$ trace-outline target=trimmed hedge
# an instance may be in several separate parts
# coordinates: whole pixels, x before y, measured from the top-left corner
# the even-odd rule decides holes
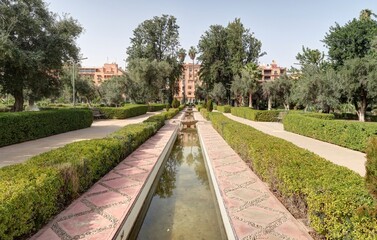
[[[8,145],[36,139],[70,131],[90,127],[93,121],[92,112],[87,109],[61,109],[57,110],[42,111],[28,112],[20,112],[4,113],[0,114],[0,147]]]
[[[100,112],[104,114],[106,119],[124,119],[128,118],[145,114],[148,110],[148,106],[146,105],[125,105],[127,106],[117,108],[115,107],[99,107]]]
[[[367,159],[365,166],[366,166],[366,175],[365,182],[366,180],[366,185],[370,193],[375,199],[377,202],[377,137],[371,137],[366,149]]]
[[[146,111],[150,112],[153,112],[162,110],[167,106],[164,104],[149,104],[148,106],[148,110]]]
[[[359,118],[357,114],[351,113],[334,113],[336,119],[351,120],[359,120]],[[368,114],[365,115],[365,120],[368,121],[373,122],[377,122],[377,116]]]
[[[289,114],[283,119],[284,129],[287,131],[293,132],[302,135],[317,139],[359,151],[365,152],[366,145],[369,137],[377,135],[377,123],[356,122],[352,122],[340,120],[324,120],[306,116],[306,114]]]
[[[26,237],[40,228],[73,200],[89,188],[98,180],[156,132],[163,124],[167,117],[172,117],[175,110],[168,113],[161,113],[150,118],[143,123],[128,125],[113,133],[106,138],[82,141],[69,144],[61,148],[44,153],[34,157],[24,163],[0,168],[0,239],[7,240]]]
[[[334,114],[319,113],[307,112],[306,113],[302,113],[303,115],[307,117],[311,117],[325,120],[334,120],[335,118]]]
[[[279,194],[284,199],[291,203],[296,204],[295,210],[299,210],[309,218],[311,227],[327,239],[374,239],[377,234],[377,222],[375,217],[365,210],[373,208],[373,199],[365,188],[363,178],[349,169],[334,164],[310,152],[282,139],[265,134],[249,126],[231,120],[219,113],[209,113],[210,118],[215,129],[219,132],[232,148],[236,150],[245,161],[249,162],[252,168],[264,181],[268,183],[272,191]]]
[[[255,110],[248,107],[232,107],[231,110],[232,115],[240,117],[254,121],[269,122],[276,122],[278,121],[278,117],[281,110]]]
[[[231,111],[232,107],[230,105],[226,105],[222,106],[218,105],[220,106],[217,106],[217,110],[220,112],[227,113],[231,113]]]

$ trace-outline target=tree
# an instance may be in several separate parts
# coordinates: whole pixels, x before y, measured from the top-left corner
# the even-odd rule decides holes
[[[229,23],[227,27],[224,27],[220,25],[211,25],[209,29],[202,35],[198,45],[199,55],[198,59],[201,61],[201,70],[199,72],[201,79],[210,91],[213,89],[215,83],[221,83],[225,86],[230,86],[237,77],[241,77],[241,72],[244,66],[249,63],[257,63],[259,57],[266,53],[261,53],[261,42],[253,36],[249,29],[245,28],[239,19],[235,19],[234,21]],[[227,92],[228,98],[230,95],[230,91]]]
[[[365,121],[365,116],[366,108],[377,95],[377,60],[368,56],[363,58],[358,58],[346,60],[343,67],[341,70],[342,79],[341,77],[341,85],[345,94],[350,102],[352,102],[357,110],[359,121]]]
[[[247,91],[249,95],[249,107],[252,108],[252,94],[256,91],[259,79],[260,81],[262,77],[262,75],[261,71],[256,63],[249,63],[242,69],[241,74],[241,78],[245,83],[246,88],[247,86]]]
[[[123,77],[114,77],[110,79],[103,82],[100,86],[100,87],[99,91],[103,100],[105,100],[106,104],[110,106],[113,105],[118,106],[125,101],[123,96],[125,92],[125,78]]]
[[[322,51],[322,53],[317,49],[310,49],[306,47],[302,46],[302,53],[298,53],[296,56],[296,58],[299,62],[301,66],[310,65],[314,65],[318,67],[320,67],[323,62],[324,58],[324,54]]]
[[[233,95],[235,100],[236,100],[238,106],[244,106],[244,96],[247,95],[248,91],[248,88],[245,81],[240,77],[239,76],[235,76],[235,77],[232,83],[231,82],[231,86],[230,90]]]
[[[213,90],[210,93],[211,98],[213,98],[216,102],[217,105],[224,103],[224,101],[226,98],[226,90],[223,84],[221,83],[215,83]]]
[[[327,33],[323,41],[329,50],[328,54],[336,69],[343,65],[346,60],[351,59],[358,58],[362,58],[370,54],[371,48],[371,43],[377,34],[377,22],[371,18],[372,14],[370,10],[362,10],[359,19],[355,18],[351,21],[342,26],[335,22],[335,26],[330,27],[329,33]]]
[[[24,89],[28,90],[29,96],[34,99],[50,95],[52,91],[57,90],[60,86],[58,76],[64,62],[70,58],[77,59],[79,51],[75,41],[82,31],[82,27],[72,18],[65,16],[59,20],[58,15],[49,12],[45,3],[41,0],[16,0],[12,1],[3,1],[0,5],[1,26],[0,35],[0,48],[6,48],[6,51],[0,56],[1,66],[0,83],[3,87],[4,92],[13,95],[15,99],[14,111],[23,111],[24,95]]]
[[[147,89],[155,93],[162,93],[168,99],[169,105],[173,101],[173,97],[178,89],[178,80],[183,68],[183,62],[178,62],[177,58],[180,54],[178,50],[179,46],[179,27],[176,23],[176,17],[163,14],[160,18],[156,16],[152,19],[146,20],[137,27],[133,32],[133,36],[131,39],[131,46],[127,48],[127,52],[128,56],[127,60],[128,64],[128,72],[135,72],[128,77],[128,85],[142,92],[147,92]],[[154,69],[161,67],[165,69],[162,73],[166,74],[162,78],[160,73],[159,75],[159,79],[152,81],[150,74]],[[156,67],[157,62],[164,62],[162,66]],[[145,82],[150,84],[146,89],[141,89],[141,87],[146,87]],[[145,64],[142,66],[138,66],[139,63]],[[142,73],[143,69],[148,72]],[[143,81],[139,81],[144,78],[142,76],[146,77]],[[170,66],[168,70],[166,64]],[[143,84],[135,84],[138,83],[144,82]],[[149,60],[149,64],[145,62]],[[131,79],[135,77],[137,79]],[[163,81],[162,85],[160,81]]]

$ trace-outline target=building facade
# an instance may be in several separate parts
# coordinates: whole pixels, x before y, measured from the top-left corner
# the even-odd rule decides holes
[[[120,76],[124,75],[124,71],[120,68],[119,69],[118,64],[114,63],[105,63],[103,67],[81,67],[79,70],[79,74],[80,76],[92,78],[94,82],[97,86],[101,84],[104,81],[113,77]]]
[[[281,67],[277,65],[277,63],[273,60],[271,64],[263,64],[259,66],[262,72],[262,81],[268,81],[273,80],[277,78],[286,73],[286,68]]]
[[[176,99],[182,102],[185,100],[186,103],[190,103],[195,102],[195,84],[200,82],[199,76],[200,64],[185,63],[183,72],[179,80],[179,89],[178,94],[174,95]]]

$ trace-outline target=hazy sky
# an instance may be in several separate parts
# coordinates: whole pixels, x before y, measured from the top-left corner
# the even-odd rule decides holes
[[[79,21],[85,30],[78,40],[78,44],[84,57],[89,58],[83,61],[83,66],[101,66],[106,62],[116,62],[124,68],[126,55],[126,49],[129,45],[134,29],[145,20],[164,14],[176,16],[179,29],[181,46],[187,50],[192,45],[196,47],[200,38],[210,25],[219,24],[225,26],[236,18],[240,18],[245,27],[250,29],[262,43],[262,50],[268,53],[260,59],[260,63],[269,63],[274,60],[283,67],[289,67],[296,62],[295,57],[297,53],[301,51],[303,45],[312,48],[317,48],[326,53],[326,49],[321,41],[330,27],[337,22],[342,25],[353,18],[358,17],[361,10],[367,8],[377,13],[377,5],[376,0],[273,0],[266,1],[246,0],[235,0],[231,1],[219,0],[215,1],[195,0],[182,1],[162,0],[151,1],[141,0],[47,0],[50,10],[61,15],[66,12]],[[187,56],[186,61],[190,61]]]

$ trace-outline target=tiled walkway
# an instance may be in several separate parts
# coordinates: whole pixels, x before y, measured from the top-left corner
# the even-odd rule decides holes
[[[366,172],[365,167],[365,153],[360,152],[349,149],[333,144],[325,142],[308,137],[297,134],[291,132],[285,131],[282,123],[272,122],[257,122],[235,116],[229,113],[223,114],[233,120],[250,126],[254,128],[267,134],[287,140],[300,147],[308,150],[332,162],[337,165],[344,166],[354,171],[364,177]]]
[[[212,167],[215,180],[214,187],[218,186],[218,190],[223,199],[222,202],[225,207],[229,219],[234,233],[238,239],[312,239],[302,224],[296,220],[280,202],[275,197],[269,190],[267,186],[256,176],[246,164],[214,129],[209,122],[205,121],[199,113],[195,112],[195,119],[199,121],[197,125],[198,130],[206,157],[208,158]]]
[[[179,125],[171,119],[159,132],[143,144],[79,198],[70,205],[67,209],[62,212],[46,226],[30,239],[35,240],[54,240],[61,239],[68,240],[77,239],[108,240],[113,239],[122,223],[128,228],[132,227],[134,218],[137,216],[140,199],[142,203],[146,195],[149,191],[150,185],[153,181],[168,149],[167,145],[175,139],[175,135]],[[127,236],[127,232],[119,233],[124,236],[123,240]]]

